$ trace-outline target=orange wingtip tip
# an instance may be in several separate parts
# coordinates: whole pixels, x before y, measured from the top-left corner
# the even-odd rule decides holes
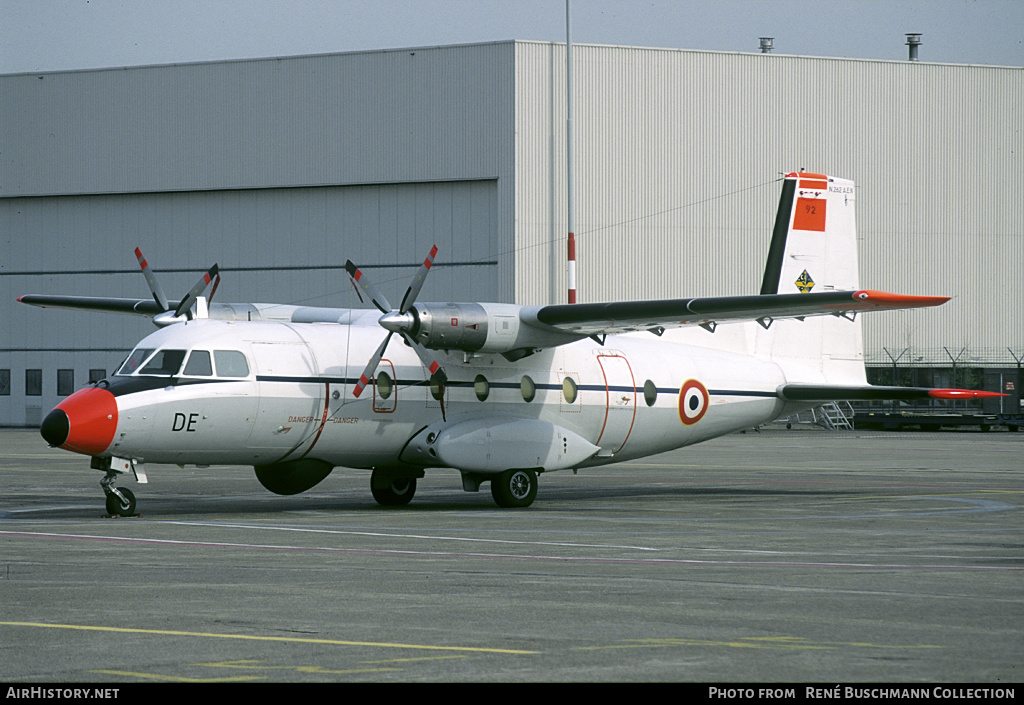
[[[860,301],[870,304],[883,305],[893,307],[918,307],[937,306],[949,301],[951,297],[906,295],[872,290],[859,290],[854,293],[853,297],[856,301]]]
[[[955,400],[959,399],[980,398],[985,398],[1007,396],[1006,394],[979,390],[951,389],[933,389],[928,392],[929,397],[940,399],[950,399]]]

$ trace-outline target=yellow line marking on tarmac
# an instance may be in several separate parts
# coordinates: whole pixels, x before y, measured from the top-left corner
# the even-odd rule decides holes
[[[293,643],[305,643],[329,645],[393,648],[424,650],[529,655],[539,653],[534,651],[477,647],[448,646],[413,644],[390,642],[375,642],[309,638],[252,635],[131,628],[109,627],[104,626],[0,621],[0,626],[14,626],[122,633],[228,639]]]
[[[415,657],[377,660],[364,661],[364,663],[372,664],[379,663],[406,663],[422,661],[431,661],[457,659],[467,658],[465,655],[447,655],[445,656]]]
[[[237,661],[231,661],[185,664],[194,667],[222,668],[249,670],[285,670],[305,673],[333,675],[397,671],[402,669],[394,668],[358,668],[333,670],[317,666],[276,666],[268,665],[256,660],[241,660]]]
[[[667,638],[660,639],[639,640],[635,642],[616,645],[612,645],[588,647],[582,647],[576,650],[638,649],[643,648],[663,648],[673,646],[725,647],[731,648],[760,649],[828,650],[838,647],[832,646],[785,644],[762,644],[740,641],[722,641],[691,639]]]
[[[127,671],[105,670],[95,670],[89,672],[98,674],[140,678],[144,679],[153,680],[177,682],[200,683],[250,682],[253,680],[262,680],[262,678],[245,677],[241,676],[225,678],[191,678],[179,676],[170,676],[159,674]]]
[[[724,641],[678,638],[669,638],[634,640],[620,644],[576,648],[577,651],[590,651],[614,649],[658,648],[676,646],[726,647],[731,648],[804,650],[830,650],[850,647],[881,649],[932,649],[945,648],[937,645],[889,645],[859,642],[822,642],[814,643],[800,637],[786,636],[777,637],[744,637],[739,640]]]

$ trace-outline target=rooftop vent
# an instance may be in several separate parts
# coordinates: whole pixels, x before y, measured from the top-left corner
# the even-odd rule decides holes
[[[918,61],[918,47],[922,44],[921,37],[921,33],[907,33],[906,35],[907,39],[906,44],[908,46],[909,52],[908,60],[914,62]]]
[[[760,49],[761,53],[771,53],[773,46],[773,37],[759,37]]]

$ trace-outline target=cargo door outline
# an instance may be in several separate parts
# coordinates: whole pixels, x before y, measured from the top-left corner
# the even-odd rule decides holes
[[[347,370],[347,347],[345,351],[345,356],[340,365],[331,365],[331,361],[336,362],[334,350],[329,346],[324,346],[322,339],[314,338],[307,338],[306,343],[313,358],[315,368],[323,381],[324,395],[324,404],[323,415],[315,432],[311,434],[310,442],[298,459],[305,458],[313,449],[321,437],[329,420],[335,420],[345,403],[345,397],[346,387],[344,375]],[[301,443],[296,449],[301,448]]]
[[[305,342],[290,342],[260,343],[253,343],[252,350],[258,376],[260,391],[254,423],[246,447],[276,449],[287,452],[285,457],[295,451],[311,437],[311,431],[322,424],[326,392],[325,385],[316,375],[315,358]]]
[[[597,359],[603,375],[606,395],[605,413],[601,431],[595,444],[614,454],[621,450],[629,436],[635,421],[636,409],[636,387],[631,367],[624,356],[616,354],[598,354]]]

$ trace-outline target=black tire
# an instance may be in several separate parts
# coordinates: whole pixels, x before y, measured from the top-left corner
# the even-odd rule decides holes
[[[415,493],[417,484],[415,478],[396,478],[386,485],[381,487],[375,486],[371,480],[371,492],[376,502],[382,506],[403,506],[408,504],[412,499]]]
[[[135,516],[137,504],[134,494],[129,489],[123,488],[118,488],[118,490],[126,499],[127,503],[123,502],[116,494],[108,494],[106,497],[106,509],[108,514],[112,516]]]
[[[494,500],[500,507],[509,508],[521,508],[531,506],[537,494],[537,477],[534,470],[528,468],[507,470],[491,481],[491,489]]]

